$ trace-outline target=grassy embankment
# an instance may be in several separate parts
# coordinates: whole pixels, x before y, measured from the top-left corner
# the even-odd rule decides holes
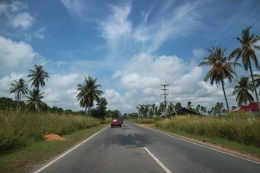
[[[87,116],[71,115],[61,115],[50,113],[44,114],[19,112],[15,111],[0,111],[0,172],[26,172],[46,160],[62,152],[73,145],[90,136],[105,127],[108,124],[103,124],[98,120]],[[45,141],[43,137],[51,133],[57,134],[66,139],[63,141]]]
[[[221,117],[215,117],[183,116],[176,116],[171,119],[161,120],[147,119],[131,120],[132,122],[139,123],[154,123],[154,128],[175,134],[193,138],[197,139],[201,141],[206,141],[215,144],[217,144],[223,147],[239,151],[242,151],[246,153],[251,154],[259,158],[260,158],[260,119],[250,113],[242,112],[234,114],[230,112],[227,116]]]

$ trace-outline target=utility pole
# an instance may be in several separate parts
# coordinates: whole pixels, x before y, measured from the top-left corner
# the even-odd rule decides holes
[[[161,84],[162,87],[163,85],[163,89],[160,89],[164,91],[164,94],[161,95],[164,95],[164,103],[165,107],[164,112],[166,114],[167,103],[166,99],[166,95],[169,95],[165,93],[167,92],[165,91],[170,90],[165,88],[170,85],[168,84]]]

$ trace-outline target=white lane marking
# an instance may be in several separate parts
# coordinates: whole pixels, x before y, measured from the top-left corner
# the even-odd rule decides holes
[[[260,164],[259,162],[255,161],[242,157],[232,154],[216,149],[209,147],[196,143],[192,142],[188,140],[183,139],[175,136],[170,135],[161,131],[154,129],[150,129],[157,132],[158,132],[167,136],[181,140],[192,144],[206,148],[212,150],[225,154],[241,159],[251,162],[258,164]]]
[[[132,137],[136,137],[132,134],[131,135]]]
[[[38,170],[33,173],[38,173],[42,171],[43,170],[48,167],[55,162],[69,153],[81,145],[89,140],[95,136],[99,133],[103,131],[104,130],[109,127],[109,126],[96,133],[91,136],[82,142],[71,149],[69,150],[65,153],[60,156],[47,164]]]
[[[167,172],[165,173],[172,173],[167,167],[163,165],[163,163],[158,160],[145,146],[144,148],[151,156],[162,168]]]

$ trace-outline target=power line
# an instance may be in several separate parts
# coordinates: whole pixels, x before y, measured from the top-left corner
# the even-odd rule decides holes
[[[187,66],[188,64],[188,69],[187,67],[182,70],[181,70],[173,76],[167,79],[168,83],[171,83],[168,81],[172,81],[177,78],[183,75],[182,73],[183,73],[189,69],[190,68],[196,66],[194,65],[189,66],[189,64],[199,58],[199,56],[205,51],[201,51],[197,57],[196,57],[191,60],[186,64],[184,65]],[[224,32],[216,39],[208,45],[206,49],[210,48],[208,47],[210,46],[215,42],[221,37],[237,23],[244,17],[253,9],[260,3],[260,1],[259,1],[251,7],[248,11],[235,22]],[[221,42],[224,42],[226,40],[236,32],[243,26],[250,21],[257,15],[260,13],[260,12],[258,13],[249,20],[246,22],[241,26],[227,38],[223,41]],[[203,58],[198,59],[200,60]],[[228,42],[229,43],[232,41]]]
[[[222,89],[220,90],[218,90],[207,94],[196,97],[192,98],[195,99],[196,99],[209,96],[210,95],[211,95],[220,91],[222,91]],[[232,84],[223,88],[225,89],[231,87],[237,84]],[[187,101],[186,100],[183,100],[183,101]],[[170,102],[173,103],[173,101]],[[191,100],[187,100],[188,101],[189,101]]]

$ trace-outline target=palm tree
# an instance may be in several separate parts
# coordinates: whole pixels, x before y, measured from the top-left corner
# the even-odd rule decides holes
[[[241,46],[235,49],[230,55],[230,59],[234,57],[235,57],[235,62],[237,62],[242,56],[242,62],[245,69],[247,72],[248,68],[249,68],[254,89],[256,98],[258,104],[259,112],[259,116],[260,114],[260,109],[259,100],[257,92],[254,78],[251,65],[251,60],[253,61],[257,69],[258,67],[259,69],[258,61],[254,49],[251,47],[253,47],[258,50],[260,50],[260,46],[254,45],[256,42],[260,40],[260,37],[256,36],[253,35],[255,34],[250,35],[250,30],[252,27],[250,26],[245,29],[243,29],[241,35],[242,33],[241,38],[237,37],[235,38],[240,42]]]
[[[28,77],[31,79],[27,82],[33,81],[32,82],[32,86],[36,87],[35,88],[39,89],[40,85],[41,87],[45,86],[45,79],[47,80],[49,77],[47,72],[45,71],[43,66],[39,65],[40,66],[34,65],[34,70],[29,70],[30,75],[29,73]]]
[[[14,83],[11,84],[12,87],[9,89],[10,93],[11,95],[11,93],[15,93],[15,97],[19,102],[22,96],[23,95],[27,94],[28,89],[28,85],[26,83],[24,79],[20,78],[19,81],[14,80]]]
[[[245,103],[246,105],[249,100],[249,102],[254,101],[254,100],[253,96],[249,93],[249,91],[253,92],[255,90],[253,90],[254,88],[252,82],[251,84],[248,77],[241,76],[240,80],[236,80],[237,84],[234,88],[233,95],[236,95],[237,93],[236,101],[237,101],[239,106],[241,106],[244,102],[244,105]]]
[[[35,88],[33,90],[29,90],[29,96],[26,96],[28,100],[27,99],[26,103],[29,108],[34,108],[34,109],[39,111],[40,109],[40,105],[44,105],[45,103],[40,100],[44,98],[43,94],[45,93],[41,93],[39,89]]]
[[[77,89],[79,92],[76,97],[77,97],[77,100],[80,101],[80,105],[81,107],[85,107],[85,111],[89,113],[90,112],[90,108],[94,105],[94,101],[99,101],[100,97],[103,93],[103,91],[99,90],[98,91],[98,87],[102,87],[101,86],[100,84],[96,84],[97,79],[95,77],[95,79],[90,76],[89,75],[87,79],[85,76],[85,80],[83,84],[78,84],[78,89]]]
[[[259,87],[260,85],[260,74],[253,74],[254,78],[254,80],[256,87]],[[253,82],[252,83],[253,85]]]
[[[212,67],[208,73],[206,75],[204,79],[204,81],[208,81],[210,78],[210,84],[213,85],[214,83],[217,84],[221,83],[225,99],[228,111],[229,109],[229,107],[225,91],[224,84],[224,79],[228,78],[227,79],[231,82],[232,82],[233,75],[236,75],[236,73],[234,69],[232,67],[233,62],[227,62],[228,57],[224,57],[224,53],[225,53],[227,49],[222,50],[221,46],[219,47],[215,47],[217,48],[212,47],[212,51],[211,49],[207,49],[209,53],[209,56],[204,58],[204,61],[199,64],[199,66],[205,65],[209,66],[213,66]],[[238,62],[237,65],[239,65]]]

